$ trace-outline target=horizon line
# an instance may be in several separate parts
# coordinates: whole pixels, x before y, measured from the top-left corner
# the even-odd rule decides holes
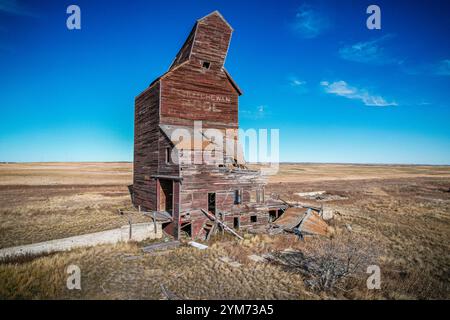
[[[381,163],[349,162],[309,162],[301,161],[297,162],[289,161],[280,161],[279,164],[306,164],[339,165],[358,165],[377,166],[375,165],[384,166],[439,166],[450,167],[450,164],[437,164],[415,163]],[[0,164],[36,164],[43,163],[41,164],[62,163],[124,163],[128,163],[133,164],[133,161],[95,161],[84,160],[80,161],[0,161]],[[269,164],[268,162],[264,163],[255,163],[247,162],[247,164],[252,165],[260,165]]]

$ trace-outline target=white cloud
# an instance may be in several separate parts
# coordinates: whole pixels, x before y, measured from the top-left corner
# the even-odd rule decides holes
[[[394,35],[389,34],[379,38],[369,41],[363,42],[359,42],[355,44],[348,46],[343,47],[339,49],[339,55],[342,59],[355,62],[371,64],[380,65],[401,63],[401,60],[396,59],[391,57],[387,54],[385,49],[382,45],[386,40],[391,39]]]
[[[343,47],[339,49],[339,55],[342,59],[350,61],[375,65],[397,65],[400,69],[402,71],[407,74],[413,75],[450,76],[450,59],[445,59],[432,63],[414,64],[410,62],[408,63],[407,59],[401,59],[395,58],[388,54],[383,46],[386,41],[394,37],[391,33],[370,41],[361,42],[351,45]]]
[[[292,76],[287,80],[289,81],[289,85],[296,93],[303,94],[308,92],[307,83],[307,82],[298,78],[294,76]]]
[[[328,18],[324,14],[320,12],[315,8],[307,4],[303,4],[298,10],[296,14],[295,21],[293,25],[294,30],[301,36],[304,38],[309,39],[317,37],[327,29],[328,29],[330,24]]]
[[[289,81],[290,81],[290,85],[294,87],[300,87],[306,85],[306,81],[300,80],[299,79],[295,77],[291,77]]]
[[[336,95],[344,97],[350,99],[359,100],[363,102],[367,106],[377,106],[381,107],[388,106],[395,106],[399,105],[395,102],[388,102],[382,97],[378,95],[374,95],[370,94],[367,90],[354,87],[350,86],[346,82],[341,80],[342,81],[333,82],[323,81],[319,84],[324,87],[325,92]]]

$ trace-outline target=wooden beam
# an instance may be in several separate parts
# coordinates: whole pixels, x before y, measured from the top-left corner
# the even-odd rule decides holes
[[[163,175],[152,175],[151,178],[158,179],[165,179],[169,180],[182,181],[183,179],[184,178],[179,176]]]
[[[218,221],[216,222],[221,225],[224,229],[237,237],[241,240],[243,240],[243,237],[236,233],[233,229],[229,227],[223,222],[218,219],[213,215],[212,215],[208,212],[203,209],[200,210],[206,215],[206,216],[214,221]]]

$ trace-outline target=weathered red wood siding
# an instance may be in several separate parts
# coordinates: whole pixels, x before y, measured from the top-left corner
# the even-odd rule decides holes
[[[238,98],[239,94],[230,82],[223,68],[224,61],[227,54],[232,31],[231,27],[217,14],[213,14],[197,22],[195,32],[191,32],[190,37],[179,53],[179,57],[184,63],[178,64],[167,74],[161,80],[161,124],[192,125],[193,121],[203,121],[203,127],[228,128],[238,128]],[[189,59],[185,60],[187,47],[191,49]],[[209,69],[203,67],[204,62],[210,62]]]
[[[148,210],[158,210],[158,177],[163,176],[167,179],[172,179],[173,187],[173,222],[166,226],[165,231],[178,238],[180,224],[191,222],[192,233],[194,237],[200,234],[207,219],[200,209],[208,210],[208,192],[216,193],[216,211],[225,214],[224,220],[232,225],[234,217],[240,217],[240,224],[243,228],[253,225],[250,221],[250,215],[258,215],[258,224],[268,223],[268,212],[259,212],[246,206],[253,200],[251,194],[260,189],[265,182],[258,173],[248,170],[231,170],[214,165],[200,164],[179,165],[166,162],[166,148],[172,147],[170,140],[160,129],[159,125],[193,126],[194,121],[202,121],[203,128],[238,129],[238,97],[242,93],[223,68],[233,30],[218,12],[214,12],[197,22],[177,55],[168,72],[158,79],[142,94],[136,98],[135,123],[134,182],[133,186],[135,203]],[[242,190],[241,204],[235,204],[235,190]]]
[[[166,162],[166,149],[168,148],[173,151],[173,147],[170,142],[164,134],[159,130],[158,133],[158,151],[159,149],[158,158],[158,164],[159,162],[158,168],[157,175],[175,176],[179,176],[180,168],[176,161],[174,163],[174,160],[172,156],[169,157],[169,163]],[[175,159],[176,160],[176,156]]]
[[[203,127],[224,128],[238,128],[238,94],[230,83],[224,71],[203,70],[201,66],[196,65],[192,62],[188,62],[172,72],[167,77],[162,80],[162,88],[161,97],[162,101],[161,110],[161,123],[177,125],[185,125],[189,126],[193,125],[193,121],[203,121]]]
[[[154,210],[156,207],[156,181],[150,177],[158,172],[158,158],[159,152],[158,148],[159,130],[158,124],[159,122],[159,83],[157,82],[135,99],[135,122],[134,145],[133,185],[133,190],[134,206],[140,206],[147,210]]]
[[[197,24],[197,28],[194,45],[192,49],[190,60],[198,64],[203,61],[207,61],[211,62],[211,70],[216,71],[220,71],[224,65],[230,42],[231,36],[233,30],[217,12],[216,12],[198,21]]]
[[[225,220],[232,225],[234,217],[240,217],[240,222],[241,228],[264,224],[268,222],[268,213],[249,210],[246,206],[251,201],[250,192],[256,192],[261,190],[265,182],[263,178],[255,172],[248,170],[231,170],[215,166],[203,165],[194,165],[182,166],[181,175],[183,177],[180,197],[181,201],[181,206],[180,210],[181,214],[189,213],[189,219],[193,222],[192,235],[195,237],[201,235],[203,225],[208,219],[201,211],[200,209],[208,210],[208,193],[216,193],[216,212],[225,213]],[[235,190],[241,190],[241,204],[235,204]],[[250,223],[250,215],[257,215],[258,219],[257,223]]]

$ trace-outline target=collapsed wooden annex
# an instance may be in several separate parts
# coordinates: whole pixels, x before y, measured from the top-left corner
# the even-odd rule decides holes
[[[134,180],[131,190],[134,205],[148,211],[156,212],[167,218],[163,229],[177,239],[183,232],[193,238],[207,238],[211,228],[211,219],[203,210],[212,215],[232,228],[250,228],[267,224],[271,216],[276,219],[286,207],[284,203],[266,198],[264,187],[266,182],[259,171],[247,169],[237,137],[238,121],[238,99],[242,92],[225,69],[224,64],[233,30],[219,12],[215,11],[196,22],[193,28],[169,69],[165,74],[153,81],[147,89],[135,98]],[[211,153],[215,161],[209,162],[194,160],[205,159],[205,150]],[[218,132],[230,138],[219,142],[213,134]],[[189,138],[180,139],[178,132],[188,134]]]

